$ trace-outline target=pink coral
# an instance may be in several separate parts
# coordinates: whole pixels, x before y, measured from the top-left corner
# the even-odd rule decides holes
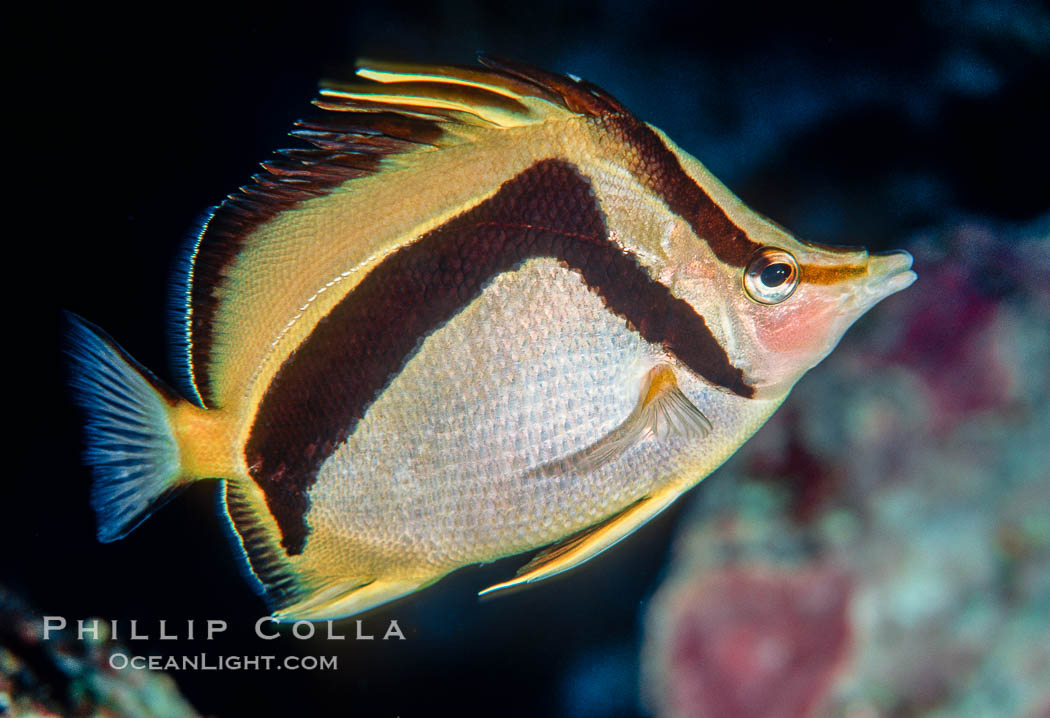
[[[663,669],[652,694],[665,705],[660,714],[685,718],[709,718],[732,716],[739,718],[799,718],[810,715],[826,696],[851,644],[848,614],[851,582],[838,570],[827,566],[790,571],[753,567],[725,569],[675,593],[667,624],[673,627]]]
[[[949,254],[940,257],[919,251],[916,265],[921,279],[910,292],[906,302],[896,304],[907,309],[898,319],[903,325],[897,341],[886,347],[873,347],[872,357],[908,368],[920,376],[934,423],[933,430],[940,434],[952,430],[959,421],[974,413],[1006,409],[1023,381],[1010,357],[1004,354],[1004,342],[997,334],[1009,315],[1009,307],[1003,300],[1004,285],[1016,289],[1023,286],[1021,278],[1008,276],[1026,264],[1015,256],[1011,246],[978,227],[966,226],[947,238]]]

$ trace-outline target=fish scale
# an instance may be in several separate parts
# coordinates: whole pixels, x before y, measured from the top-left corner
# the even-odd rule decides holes
[[[456,559],[489,560],[499,555],[503,531],[521,529],[531,542],[548,543],[561,532],[579,530],[608,514],[611,506],[592,507],[581,524],[542,526],[550,517],[565,516],[574,494],[548,490],[554,478],[522,480],[531,469],[591,445],[622,421],[638,398],[622,379],[623,369],[647,351],[640,340],[607,313],[577,275],[549,260],[537,260],[511,275],[503,275],[455,322],[436,332],[375,404],[357,432],[329,458],[311,495],[312,506],[332,516],[367,515],[373,535],[387,534],[396,523],[398,495],[390,508],[373,500],[388,475],[402,476],[402,493],[425,506],[438,519],[411,525],[412,534],[445,542]],[[459,511],[456,502],[470,503],[492,490],[514,506],[513,512]],[[503,349],[508,338],[521,336],[522,315],[536,305],[550,309],[530,322],[516,359],[510,359]],[[484,400],[493,394],[505,397],[509,411],[491,412]],[[560,392],[542,392],[544,375],[563,379]],[[565,415],[569,432],[552,431],[549,415]],[[399,449],[398,442],[426,448],[409,455]],[[485,325],[495,330],[487,342],[475,328]],[[579,324],[600,329],[583,334],[567,330]],[[426,402],[409,404],[404,397],[428,396]],[[599,485],[614,479],[603,475],[588,478]],[[390,512],[390,525],[379,525],[377,517]],[[439,517],[455,517],[459,523],[448,527]],[[331,479],[346,474],[359,478],[346,482]],[[477,386],[485,391],[452,397]],[[480,436],[474,428],[485,424],[490,432]],[[609,345],[618,329],[620,347]],[[376,449],[384,443],[395,450],[387,453]]]
[[[200,479],[222,481],[220,518],[228,522],[235,549],[278,620],[321,620],[355,614],[419,590],[459,567],[540,548],[515,576],[481,593],[534,583],[577,566],[622,540],[717,468],[772,414],[801,376],[831,351],[852,322],[882,299],[915,281],[907,252],[876,254],[804,243],[744,205],[694,158],[598,87],[570,77],[483,55],[483,69],[377,64],[359,70],[359,81],[323,86],[315,117],[301,120],[292,135],[314,148],[282,151],[213,211],[188,251],[174,294],[184,313],[174,325],[182,394],[143,369],[99,328],[71,315],[68,336],[73,390],[84,410],[99,540],[120,539],[177,493]]]

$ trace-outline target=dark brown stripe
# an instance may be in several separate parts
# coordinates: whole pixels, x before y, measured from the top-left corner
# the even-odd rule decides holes
[[[586,81],[578,80],[523,63],[482,53],[478,55],[479,62],[494,71],[494,80],[500,83],[505,78],[514,78],[523,81],[534,88],[530,94],[560,104],[572,112],[597,117],[618,114],[629,114],[628,110],[616,99],[600,88]]]
[[[526,259],[552,257],[579,273],[606,305],[651,343],[662,344],[701,377],[747,398],[754,393],[694,309],[652,278],[633,256],[608,240],[603,217],[588,180],[562,160],[544,160],[505,183],[493,197],[390,255],[324,318],[306,340],[282,365],[262,399],[245,451],[252,476],[262,488],[283,536],[282,543],[290,555],[303,552],[307,535],[308,492],[322,463],[346,440],[376,398],[405,365],[426,338],[474,300],[494,276],[518,268]]]
[[[297,122],[291,134],[313,145],[315,149],[295,149],[277,150],[275,158],[262,164],[265,172],[254,175],[251,183],[230,194],[217,208],[203,230],[192,269],[191,314],[192,361],[197,386],[206,406],[216,407],[216,397],[212,394],[209,374],[213,341],[212,331],[226,272],[249,235],[268,220],[306,200],[325,194],[348,180],[376,173],[383,157],[436,141],[443,133],[435,122],[388,112],[347,112],[333,113]]]
[[[762,245],[751,240],[746,233],[732,222],[722,209],[683,168],[677,157],[651,128],[630,115],[623,114],[603,118],[602,122],[605,128],[633,148],[636,152],[630,154],[628,168],[636,178],[661,198],[673,212],[688,222],[697,236],[708,244],[719,261],[742,268]]]
[[[598,118],[605,129],[635,150],[628,154],[628,168],[637,179],[663,199],[669,208],[688,222],[698,236],[710,245],[715,255],[722,261],[733,266],[744,267],[761,245],[751,240],[744,231],[733,223],[721,208],[684,169],[676,156],[650,127],[638,119],[612,95],[593,84],[506,59],[482,55],[478,59],[486,66],[530,83],[542,90],[546,99],[555,99],[570,111]]]
[[[372,104],[364,100],[342,99],[328,95],[314,102],[326,114],[297,124],[293,134],[317,148],[278,151],[278,157],[262,165],[265,171],[252,177],[253,182],[230,195],[214,213],[201,239],[193,270],[191,335],[193,368],[204,404],[216,407],[209,375],[213,341],[212,330],[225,274],[251,232],[276,215],[304,201],[323,194],[350,179],[376,173],[383,157],[405,151],[415,145],[435,143],[441,137],[441,110],[424,110],[434,118],[419,117],[422,108]],[[683,217],[723,263],[743,267],[759,245],[751,241],[683,169],[677,158],[650,127],[639,121],[617,100],[597,86],[509,60],[482,55],[478,58],[489,69],[490,81],[561,104],[570,111],[598,118],[609,131],[634,148],[629,168],[644,185],[659,195],[673,212]],[[466,97],[476,95],[486,102],[518,107],[521,103],[474,88],[452,88]],[[472,76],[482,76],[486,71],[467,71]]]

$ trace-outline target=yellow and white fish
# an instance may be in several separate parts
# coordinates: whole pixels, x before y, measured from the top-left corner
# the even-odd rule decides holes
[[[322,112],[292,132],[313,147],[283,151],[212,213],[189,252],[181,289],[182,395],[169,388],[127,356],[110,337],[78,318],[71,318],[72,383],[87,415],[87,460],[94,470],[93,502],[101,541],[120,539],[177,491],[200,479],[222,479],[222,506],[251,572],[279,619],[326,619],[355,614],[422,588],[460,567],[547,546],[512,579],[487,591],[533,582],[577,566],[633,532],[720,465],[768,418],[800,377],[829,353],[852,322],[878,301],[915,281],[907,252],[883,254],[803,243],[747,207],[659,130],[639,120],[610,95],[586,81],[483,56],[484,69],[371,64],[358,70],[358,83],[325,85],[315,103]]]

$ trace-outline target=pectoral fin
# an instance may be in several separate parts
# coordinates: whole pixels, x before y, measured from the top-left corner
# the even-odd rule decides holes
[[[556,471],[570,465],[579,473],[593,471],[615,459],[640,442],[651,437],[663,441],[677,438],[698,439],[708,435],[712,429],[710,421],[679,389],[673,370],[668,365],[660,365],[650,371],[636,407],[621,425],[597,442],[572,456],[536,470],[540,472]],[[485,589],[478,595],[484,595],[541,580],[570,569],[592,558],[627,536],[672,503],[680,492],[669,491],[641,499],[609,518],[541,551],[510,580]]]
[[[604,551],[633,532],[665,508],[677,498],[679,492],[668,492],[642,499],[606,520],[545,549],[519,570],[515,578],[492,586],[480,592],[481,596],[542,580],[576,567]]]
[[[675,438],[701,438],[707,436],[713,428],[711,422],[682,392],[678,386],[673,370],[664,364],[651,369],[637,406],[626,421],[609,434],[571,459],[581,470],[592,471],[617,458],[638,443],[649,437],[664,440]]]

